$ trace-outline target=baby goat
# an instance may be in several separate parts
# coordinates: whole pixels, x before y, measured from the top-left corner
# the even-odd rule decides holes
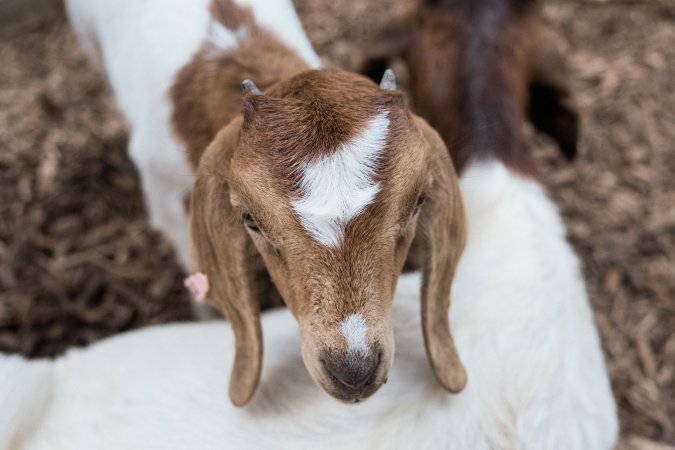
[[[450,334],[447,314],[451,281],[464,244],[464,218],[456,175],[441,138],[422,120],[410,114],[390,72],[379,87],[364,77],[340,71],[312,70],[320,65],[302,30],[290,0],[213,1],[203,0],[68,0],[68,13],[86,48],[100,56],[124,114],[131,126],[130,154],[140,172],[152,222],[171,238],[183,260],[187,260],[188,225],[182,196],[192,183],[190,165],[196,173],[190,204],[190,237],[193,269],[208,276],[211,302],[225,313],[234,330],[236,349],[230,382],[230,398],[237,406],[249,402],[260,379],[263,347],[259,305],[267,290],[261,289],[260,274],[271,279],[300,325],[303,360],[311,376],[332,396],[353,403],[372,395],[386,380],[395,353],[390,309],[395,285],[412,241],[422,248],[424,281],[421,291],[422,328],[429,360],[440,383],[452,393],[462,390],[467,379]]]

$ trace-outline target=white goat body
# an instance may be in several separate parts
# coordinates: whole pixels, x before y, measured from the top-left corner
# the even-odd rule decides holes
[[[87,349],[74,350],[53,362],[27,362],[13,356],[0,356],[0,400],[0,448],[51,449],[189,448],[194,449],[239,448],[534,449],[610,449],[617,438],[617,418],[601,351],[577,260],[566,241],[556,209],[537,182],[512,174],[498,162],[467,169],[461,182],[469,224],[468,242],[453,288],[454,304],[450,314],[457,346],[468,373],[468,386],[458,395],[447,394],[436,382],[425,357],[419,321],[419,276],[406,274],[400,278],[393,308],[397,353],[388,383],[372,398],[351,406],[334,400],[312,382],[302,364],[297,328],[288,310],[264,313],[265,360],[260,389],[247,408],[235,408],[228,400],[225,378],[231,367],[233,339],[228,323],[165,325],[110,338]]]

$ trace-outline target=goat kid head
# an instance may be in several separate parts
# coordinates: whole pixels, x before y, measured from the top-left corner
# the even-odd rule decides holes
[[[303,360],[312,377],[331,395],[346,402],[357,402],[374,393],[386,380],[395,353],[390,310],[396,282],[413,239],[424,249],[425,258],[422,297],[423,331],[431,364],[441,384],[454,393],[461,390],[467,380],[449,331],[448,314],[450,286],[465,239],[464,215],[455,173],[442,139],[422,120],[410,114],[400,93],[395,91],[393,74],[388,72],[379,87],[364,77],[339,71],[307,71],[275,85],[262,94],[251,82],[244,82],[244,113],[220,131],[200,160],[191,204],[191,240],[195,269],[209,275],[210,301],[230,319],[236,340],[236,353],[230,384],[230,397],[237,406],[249,402],[260,379],[263,352],[253,262],[259,252],[280,294],[300,325]]]

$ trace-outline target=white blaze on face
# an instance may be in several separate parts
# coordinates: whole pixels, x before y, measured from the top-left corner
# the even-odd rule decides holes
[[[369,354],[369,349],[366,340],[367,326],[365,320],[361,314],[352,314],[340,323],[340,330],[346,341],[347,345],[347,349],[349,353],[358,353],[364,355]]]
[[[388,114],[383,112],[371,119],[360,133],[348,142],[340,146],[334,154],[301,166],[301,179],[300,184],[301,198],[292,200],[291,204],[298,215],[302,224],[318,241],[327,246],[336,246],[341,242],[346,225],[368,205],[373,201],[380,188],[379,183],[374,183],[372,179],[375,172],[378,159],[385,147],[389,124]]]

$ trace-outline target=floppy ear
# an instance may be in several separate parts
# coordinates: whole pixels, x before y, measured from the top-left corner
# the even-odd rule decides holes
[[[577,154],[577,143],[580,131],[580,120],[577,105],[570,86],[570,77],[566,60],[558,46],[554,36],[550,30],[544,30],[540,35],[540,43],[536,48],[532,56],[532,76],[529,88],[529,116],[531,121],[538,130],[548,135],[556,141],[561,151],[567,159],[572,160]]]
[[[386,69],[390,67],[390,60],[403,55],[409,47],[412,27],[411,19],[408,15],[389,22],[387,26],[380,31],[372,41],[372,43],[364,53],[363,60],[358,66],[358,72],[368,77],[376,82],[380,81]]]
[[[242,406],[250,400],[257,387],[261,372],[263,347],[259,305],[255,291],[255,269],[254,265],[256,250],[230,203],[229,187],[226,181],[227,171],[231,154],[238,138],[241,121],[236,120],[219,134],[201,158],[191,201],[190,238],[194,270],[207,274],[210,286],[209,301],[222,310],[230,322],[235,336],[236,350],[231,376],[229,390],[230,399],[237,406]]]
[[[465,216],[458,183],[458,179],[447,150],[441,138],[426,122],[419,118],[414,118],[430,149],[430,169],[433,180],[418,220],[418,232],[423,234],[417,239],[422,247],[423,261],[423,277],[421,297],[421,318],[427,355],[436,377],[442,386],[449,391],[455,393],[460,392],[465,386],[467,377],[466,372],[460,360],[450,331],[449,314],[451,286],[457,265],[464,248],[466,237],[466,229]]]

